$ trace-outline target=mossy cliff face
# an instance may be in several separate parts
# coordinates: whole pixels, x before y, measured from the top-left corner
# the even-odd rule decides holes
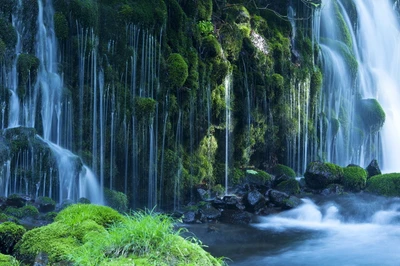
[[[268,170],[278,164],[290,165],[299,173],[297,158],[307,153],[306,145],[321,142],[316,132],[324,131],[316,123],[322,116],[317,113],[323,79],[318,63],[318,48],[311,38],[311,16],[319,4],[303,6],[300,2],[296,7],[308,19],[300,23],[296,32],[289,21],[280,15],[286,16],[289,4],[286,0],[275,1],[267,10],[256,6],[257,1],[245,1],[109,0],[74,0],[70,1],[54,0],[54,31],[58,40],[56,48],[59,53],[58,72],[63,78],[61,103],[64,108],[58,122],[62,130],[59,135],[60,143],[80,156],[85,164],[89,165],[108,189],[126,192],[130,206],[137,207],[146,206],[176,207],[194,197],[189,192],[194,184],[203,183],[212,187],[218,184],[224,186],[226,177],[230,186],[242,167],[254,166],[258,169]],[[21,105],[28,106],[31,90],[36,83],[38,69],[43,64],[35,53],[36,20],[38,11],[37,1],[32,1],[32,10],[8,0],[0,15],[0,52],[6,60],[0,62],[8,70],[18,61],[18,95]],[[15,18],[26,26],[20,55],[15,62],[15,33],[19,28],[10,23],[10,14],[18,14]],[[3,127],[7,127],[10,105],[10,86],[1,85],[0,102],[4,106]],[[34,126],[41,135],[43,122],[37,107]],[[349,36],[343,32],[343,42]],[[308,139],[305,145],[298,145]],[[18,151],[8,150],[12,154]]]

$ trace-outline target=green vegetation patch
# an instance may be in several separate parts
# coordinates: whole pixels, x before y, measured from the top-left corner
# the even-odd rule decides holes
[[[0,253],[0,266],[19,266],[20,264],[15,258],[9,255],[5,255]]]
[[[75,204],[69,206],[63,210],[56,216],[55,221],[68,225],[72,226],[81,223],[86,220],[92,220],[100,225],[105,227],[109,226],[115,222],[123,221],[123,216],[115,210],[109,207],[97,205],[87,204]]]
[[[388,174],[383,174],[374,176],[369,179],[367,183],[367,191],[381,195],[386,196],[394,196],[399,197],[400,195],[400,173],[392,173]]]
[[[361,167],[357,166],[350,166],[343,168],[343,176],[341,182],[346,190],[351,190],[349,191],[357,192],[364,189],[366,185],[367,176],[367,172]]]
[[[107,205],[112,208],[120,212],[126,212],[128,208],[128,201],[127,196],[123,193],[118,191],[112,190],[105,188],[104,193],[105,200]]]
[[[16,224],[12,222],[5,222],[1,224],[0,225],[0,252],[4,254],[12,254],[15,245],[22,237],[24,235],[26,231],[24,227]]]
[[[357,105],[358,111],[357,113],[360,115],[364,125],[365,129],[370,131],[371,133],[375,133],[380,130],[380,129],[383,125],[385,121],[386,116],[384,111],[379,103],[376,99],[360,99]]]
[[[182,87],[186,80],[188,76],[188,66],[184,59],[180,54],[176,53],[172,53],[168,58],[167,60],[168,74],[168,78],[170,82],[171,87],[175,88],[179,88]]]
[[[293,177],[292,178],[296,177],[296,172],[295,174],[294,170],[287,166],[280,164],[278,164],[274,166],[269,172],[274,175],[277,176],[284,174],[289,177]]]

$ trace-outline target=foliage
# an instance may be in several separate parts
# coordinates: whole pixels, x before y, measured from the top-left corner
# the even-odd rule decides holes
[[[68,225],[72,226],[80,223],[84,221],[89,219],[94,221],[100,225],[106,227],[116,222],[123,220],[123,216],[116,211],[109,207],[90,204],[73,204],[64,209],[56,216],[55,221]]]
[[[206,36],[211,35],[214,31],[214,27],[211,21],[202,20],[197,23],[198,30],[200,31],[201,35]]]
[[[170,82],[172,88],[178,88],[182,87],[186,80],[188,76],[188,66],[184,59],[181,55],[177,53],[174,53],[169,56],[167,60],[168,74],[168,78]]]
[[[5,222],[0,224],[0,252],[4,254],[12,254],[15,245],[22,237],[25,233],[26,231],[24,227],[16,224],[12,222]]]
[[[367,176],[367,172],[361,167],[357,166],[350,166],[343,168],[343,176],[341,182],[344,186],[345,189],[352,191],[357,192],[364,189],[366,185]]]
[[[394,197],[399,197],[400,195],[400,173],[391,173],[389,174],[383,174],[374,176],[369,179],[368,178],[367,187],[367,191],[381,195],[385,196]]]
[[[150,98],[136,97],[134,102],[135,108],[135,115],[140,119],[150,119],[154,113],[155,111],[156,103],[157,103],[154,99]]]
[[[25,95],[25,85],[27,84],[29,76],[32,78],[31,82],[34,82],[35,77],[36,77],[40,62],[38,58],[31,54],[25,54],[23,53],[18,56],[17,62],[18,80],[19,85],[18,88],[18,96],[22,99]]]
[[[104,197],[107,205],[112,208],[120,212],[126,212],[128,208],[128,201],[127,196],[123,193],[118,191],[112,190],[105,188],[104,193]]]
[[[72,14],[77,21],[84,27],[89,29],[90,28],[96,29],[97,30],[99,15],[99,10],[98,6],[97,1],[93,0],[72,0],[71,3],[71,7],[70,7]]]
[[[200,0],[198,1],[197,2],[198,16],[200,20],[211,20],[212,13],[213,9],[213,4],[212,0]]]
[[[13,49],[15,46],[17,42],[17,35],[15,30],[11,23],[10,23],[5,19],[1,17],[0,18],[0,39],[4,42],[6,47],[9,49]]]
[[[80,265],[113,265],[113,261],[132,261],[132,264],[147,262],[145,265],[221,265],[222,262],[212,257],[202,249],[198,242],[193,242],[183,239],[180,235],[180,231],[173,230],[173,220],[169,217],[165,215],[148,212],[134,212],[131,216],[127,216],[123,221],[115,224],[110,228],[108,234],[100,234],[96,233],[87,235],[86,239],[86,243],[68,255],[69,259]]]

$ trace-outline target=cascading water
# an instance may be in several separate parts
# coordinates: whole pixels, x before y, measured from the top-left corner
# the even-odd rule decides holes
[[[230,161],[231,151],[230,147],[231,125],[231,91],[232,77],[230,73],[225,79],[224,86],[225,84],[225,109],[226,107],[225,114],[225,128],[226,126],[225,133],[225,193],[227,196],[228,192],[229,181],[230,171],[229,173],[230,167]]]

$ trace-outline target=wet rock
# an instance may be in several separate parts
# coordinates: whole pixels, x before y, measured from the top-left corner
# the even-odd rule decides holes
[[[197,194],[201,201],[206,201],[210,199],[210,195],[209,191],[204,189],[205,188],[197,188]]]
[[[37,256],[35,257],[34,264],[32,265],[37,266],[44,266],[48,265],[49,257],[48,259],[48,254],[47,254],[44,252],[39,252]]]
[[[275,177],[273,181],[273,186],[275,187],[281,183],[290,179],[292,177],[290,177],[285,174],[281,174],[281,175]]]
[[[300,194],[300,189],[299,182],[294,178],[290,178],[282,182],[280,182],[276,188],[277,190],[282,191],[290,195]]]
[[[201,215],[200,219],[202,222],[206,222],[212,220],[217,220],[221,215],[221,211],[208,204],[209,205],[204,206],[200,208],[200,215]]]
[[[322,190],[321,194],[325,196],[330,195],[342,195],[344,193],[344,189],[342,185],[338,184],[330,184],[326,189]]]
[[[255,190],[248,192],[243,198],[243,202],[245,206],[248,211],[255,212],[264,207],[266,203],[266,199],[265,198],[259,191]]]
[[[298,198],[294,196],[291,196],[286,193],[280,191],[274,190],[269,190],[268,193],[269,200],[276,206],[286,210],[286,209],[290,209],[294,208],[298,206],[302,203],[301,199]]]
[[[304,175],[307,186],[313,189],[325,189],[329,184],[338,183],[341,179],[343,175],[343,170],[341,167],[331,163],[315,162],[311,162],[307,167],[306,171]]]
[[[188,211],[184,213],[182,221],[185,223],[196,223],[197,220],[196,215],[197,217],[197,212],[193,211]]]
[[[22,195],[12,194],[6,200],[6,205],[12,207],[20,208],[26,205],[26,203],[32,201],[32,198],[26,195]]]
[[[56,202],[50,198],[46,197],[39,197],[36,199],[36,203],[38,207],[38,210],[43,213],[54,211],[56,206]]]
[[[368,179],[373,176],[382,174],[380,168],[376,159],[374,159],[374,161],[373,159],[367,167],[366,170],[368,174]]]
[[[254,215],[246,211],[232,210],[224,210],[221,215],[220,221],[224,223],[237,224],[249,224],[252,220]]]

